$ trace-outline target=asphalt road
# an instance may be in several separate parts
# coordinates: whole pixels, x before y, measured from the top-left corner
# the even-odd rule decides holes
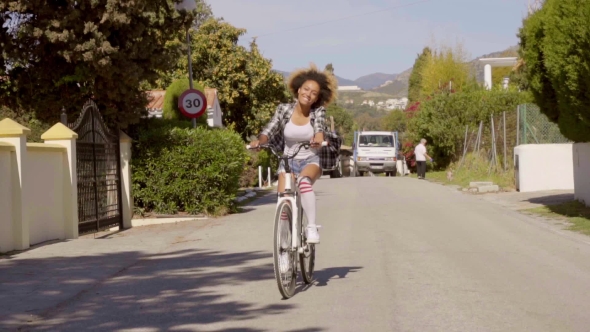
[[[0,292],[0,329],[21,326],[22,330],[83,331],[292,331],[590,331],[590,239],[556,228],[496,204],[425,181],[407,178],[366,177],[337,179],[322,178],[315,187],[318,198],[318,223],[323,226],[317,253],[315,283],[310,287],[300,286],[297,294],[289,300],[282,300],[273,277],[272,256],[272,225],[274,213],[274,197],[270,196],[255,202],[242,213],[218,219],[137,228],[100,240],[80,240],[55,244],[15,258],[12,262],[0,262]]]

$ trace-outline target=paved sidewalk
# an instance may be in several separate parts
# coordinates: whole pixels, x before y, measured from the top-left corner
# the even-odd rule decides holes
[[[522,210],[551,205],[558,204],[574,200],[574,194],[573,190],[553,190],[549,191],[527,192],[522,193],[520,192],[507,192],[493,193],[481,195],[477,196],[483,200],[495,203],[514,210]]]

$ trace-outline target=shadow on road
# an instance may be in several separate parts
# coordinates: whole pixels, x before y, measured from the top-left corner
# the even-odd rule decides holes
[[[313,275],[314,281],[311,285],[307,285],[302,282],[297,286],[296,292],[305,292],[310,288],[315,286],[320,287],[327,286],[329,281],[337,279],[343,279],[347,277],[349,273],[358,272],[363,267],[335,267],[314,271]]]
[[[292,304],[275,304],[260,306],[252,302],[229,300],[227,287],[273,278],[273,266],[262,261],[252,264],[252,261],[263,260],[267,261],[273,256],[266,252],[229,253],[191,249],[152,255],[147,255],[134,251],[110,254],[36,259],[4,260],[0,266],[0,330],[33,329],[43,331],[66,331],[139,329],[148,331],[179,330],[199,330],[195,325],[254,319],[267,315],[276,315],[296,306]],[[248,330],[240,329],[240,331],[260,331],[252,329]]]
[[[567,194],[561,194],[545,196],[526,199],[526,201],[536,204],[541,204],[546,206],[555,205],[563,203],[572,201],[575,199],[573,193],[569,193]]]
[[[256,210],[256,206],[257,207],[268,205],[275,205],[277,201],[277,197],[276,193],[269,193],[245,205],[238,207],[238,211],[233,214],[241,214],[250,212]]]

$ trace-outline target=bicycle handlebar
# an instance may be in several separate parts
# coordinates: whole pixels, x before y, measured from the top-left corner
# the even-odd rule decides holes
[[[296,143],[296,144],[300,144],[300,145],[296,152],[291,156],[283,156],[278,154],[271,145],[267,144],[261,144],[257,147],[259,148],[269,148],[269,149],[277,158],[282,159],[291,159],[295,157],[299,152],[302,147],[308,148],[312,144],[308,141],[301,141]],[[323,141],[321,144],[322,148],[328,145],[328,141]],[[247,150],[248,149],[252,149],[250,145],[246,145]]]

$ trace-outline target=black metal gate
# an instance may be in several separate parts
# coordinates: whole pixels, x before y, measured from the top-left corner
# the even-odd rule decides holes
[[[122,207],[120,163],[120,152],[118,132],[114,135],[106,125],[101,116],[95,101],[89,100],[85,104],[79,118],[73,123],[67,125],[79,135],[76,144],[77,159],[78,213],[80,234],[94,232],[118,226],[122,229]]]

